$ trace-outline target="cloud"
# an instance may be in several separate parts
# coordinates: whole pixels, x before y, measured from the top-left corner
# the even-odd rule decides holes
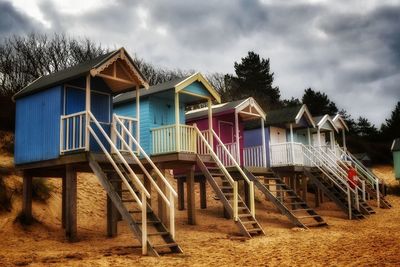
[[[38,30],[38,25],[30,20],[27,16],[15,9],[11,3],[5,2],[0,1],[0,37],[8,36],[14,34],[22,34],[27,33],[34,30]]]
[[[274,0],[250,1],[241,0],[199,1],[192,0],[182,1],[176,0],[164,1],[160,0],[148,1],[131,0],[87,2],[84,9],[75,4],[59,0],[35,0],[44,18],[52,27],[45,32],[62,32],[79,37],[86,36],[104,45],[115,47],[125,46],[129,51],[134,52],[148,61],[163,67],[199,70],[203,72],[234,72],[233,63],[244,57],[250,49],[271,60],[271,68],[275,73],[275,82],[281,89],[282,96],[288,99],[292,96],[301,97],[304,89],[309,87],[326,92],[339,106],[355,116],[363,115],[371,119],[374,123],[379,124],[387,117],[400,97],[399,81],[400,51],[400,2],[395,0],[339,0],[335,1],[319,0],[284,1]],[[33,21],[16,12],[9,3],[6,8],[11,9],[9,19],[0,18],[0,34],[25,32],[37,28]],[[10,29],[2,26],[11,18],[15,20]]]

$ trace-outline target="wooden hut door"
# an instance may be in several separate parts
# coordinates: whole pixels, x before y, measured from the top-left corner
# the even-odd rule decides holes
[[[233,123],[223,121],[219,121],[219,136],[222,142],[225,144],[233,143],[234,141],[234,130]]]

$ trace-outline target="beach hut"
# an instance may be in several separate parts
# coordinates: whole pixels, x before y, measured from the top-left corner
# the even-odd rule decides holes
[[[188,224],[196,224],[194,193],[194,181],[200,182],[200,200],[202,207],[206,208],[206,189],[205,182],[208,181],[226,210],[239,228],[242,234],[249,237],[265,233],[255,218],[254,195],[249,198],[253,200],[248,206],[242,206],[239,213],[238,205],[241,200],[238,190],[237,183],[231,176],[222,163],[223,158],[214,152],[215,143],[222,144],[214,130],[214,124],[212,102],[220,103],[220,96],[200,72],[192,75],[155,85],[146,90],[140,90],[140,112],[136,114],[137,96],[130,92],[114,97],[114,109],[117,114],[125,118],[129,118],[138,114],[141,119],[140,131],[141,145],[155,163],[166,169],[172,169],[174,175],[178,180],[178,209],[184,209],[184,182],[187,186],[187,200]],[[185,118],[185,110],[192,105],[207,105],[201,109],[202,122],[197,125],[190,125]],[[254,104],[244,107],[239,106],[237,110],[243,118],[254,117],[258,113],[248,108]],[[195,178],[195,170],[200,171],[203,175]],[[235,130],[230,129],[232,138]],[[232,120],[235,120],[235,113],[232,113]],[[227,156],[231,156],[228,150]],[[235,105],[230,109],[235,109]]]
[[[325,114],[327,115],[313,117],[314,122],[315,120],[316,127],[313,129],[312,134],[312,144],[316,147],[318,147],[326,151],[328,149],[334,150],[335,144],[336,144],[335,139],[335,133],[338,133],[338,129],[336,125],[329,115]]]
[[[339,132],[341,132],[342,144],[344,152],[345,151],[347,150],[346,141],[346,132],[350,131],[346,122],[342,116],[338,113],[332,119],[332,120],[334,123]]]
[[[391,147],[391,150],[393,154],[393,161],[395,173],[395,178],[398,180],[400,180],[400,138],[398,138],[394,140]]]
[[[23,195],[23,215],[28,219],[32,218],[32,177],[61,177],[63,186],[62,193],[62,225],[69,240],[73,241],[77,240],[77,172],[94,172],[107,194],[107,235],[114,236],[117,232],[118,213],[122,216],[137,239],[141,242],[143,254],[158,255],[165,252],[182,252],[174,237],[175,233],[174,198],[177,194],[160,171],[148,157],[140,161],[136,155],[139,151],[144,156],[144,151],[140,146],[139,126],[140,122],[139,117],[124,118],[113,114],[112,96],[131,91],[138,95],[140,88],[148,88],[148,82],[123,47],[90,60],[58,72],[40,77],[14,95],[16,107],[15,148],[15,160],[16,168],[22,171],[24,176]],[[157,190],[156,195],[171,208],[169,210],[170,222],[162,224],[158,216],[147,203],[147,199],[152,197],[144,184],[152,183]],[[156,241],[148,233],[147,229],[154,229],[162,236]],[[148,173],[155,171],[159,184],[155,183]],[[132,150],[128,143],[135,143],[135,151]],[[159,189],[161,185],[167,189],[163,192]],[[142,175],[144,179],[139,179],[138,175]]]
[[[269,167],[304,165],[303,155],[299,154],[301,150],[300,144],[307,145],[311,143],[311,130],[315,125],[312,117],[306,105],[299,105],[299,106],[283,108],[269,111],[266,117],[264,131],[262,132],[259,127],[248,127],[244,132],[244,150],[249,151],[254,150],[254,147],[261,146],[263,139],[262,133],[264,133],[265,142],[267,146],[266,154],[261,155],[266,155],[266,166]],[[253,165],[252,162],[246,162],[247,167]]]
[[[245,158],[247,162],[251,160],[256,164],[262,166],[264,157],[261,156],[265,154],[266,148],[265,143],[261,142],[259,146],[254,151],[254,153],[249,153],[250,151],[244,150],[244,146],[245,138],[243,134],[244,132],[244,124],[247,122],[257,120],[263,127],[266,114],[258,104],[251,96],[250,98],[220,104],[211,106],[213,115],[212,120],[212,125],[218,136],[229,152],[235,159],[239,165],[243,165]],[[201,131],[206,131],[208,127],[207,108],[201,108],[195,110],[187,111],[186,116],[187,124],[191,125],[195,123]],[[232,166],[233,162],[219,143],[214,141],[214,149],[219,157],[220,157],[225,166]]]

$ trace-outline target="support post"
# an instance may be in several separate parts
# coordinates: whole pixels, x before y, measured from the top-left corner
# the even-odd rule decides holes
[[[291,122],[290,127],[290,134],[291,146],[292,162],[294,164],[295,164],[295,160],[294,145],[293,129],[293,126]]]
[[[342,134],[343,144],[343,149],[346,153],[347,151],[346,141],[345,134],[345,129],[343,126],[342,130]]]
[[[209,139],[210,145],[213,149],[214,148],[213,143],[213,139],[214,139],[212,131],[213,127],[212,109],[212,103],[211,99],[208,99],[208,119],[209,135]]]
[[[266,150],[266,144],[265,135],[264,120],[265,119],[261,118],[261,125],[262,145],[263,161],[263,167],[267,167]]]
[[[320,128],[318,127],[317,131],[318,143],[318,147],[321,148],[321,139],[320,132]]]
[[[180,121],[179,114],[180,116],[179,103],[179,93],[175,93],[175,135],[176,151],[179,152],[180,152],[180,141],[181,137],[180,132]]]
[[[76,241],[77,237],[77,174],[75,168],[71,165],[67,165],[66,168],[66,236],[70,242]]]
[[[32,220],[32,176],[26,172],[24,172],[23,181],[23,197],[22,208],[22,212],[27,223],[30,223]]]
[[[205,178],[203,178],[199,180],[200,190],[200,205],[201,209],[206,209],[207,207],[206,189],[206,182]]]
[[[334,136],[334,132],[332,131],[330,131],[330,138],[331,148],[333,152],[334,150],[335,140]]]
[[[248,183],[244,180],[243,181],[244,189],[244,193],[245,203],[247,207],[250,207],[250,188]]]
[[[89,134],[90,118],[89,113],[91,109],[91,78],[89,73],[86,77],[86,85],[85,104],[86,115],[85,124],[85,151],[89,151],[90,149],[90,132]]]
[[[238,114],[235,110],[235,131],[236,139],[235,137],[236,147],[236,155],[234,155],[235,158],[239,165],[241,165],[240,149],[239,140],[239,121]]]
[[[136,139],[139,144],[140,144],[140,90],[138,84],[136,87],[136,117],[137,121],[136,134]],[[140,150],[138,146],[136,148],[138,155],[140,155]]]
[[[193,166],[188,170],[186,178],[187,188],[187,208],[188,224],[193,225],[197,224],[196,223],[195,206],[195,196],[194,185],[195,187],[194,178],[194,166]]]
[[[184,200],[184,178],[177,178],[178,198],[178,210],[183,210],[185,209]]]
[[[152,185],[149,179],[145,174],[143,177],[144,182],[144,186],[147,191],[151,194],[151,191]],[[148,200],[147,201],[148,205],[152,206],[150,205],[152,205],[151,197],[146,199]]]
[[[61,220],[62,228],[65,229],[66,227],[66,193],[66,175],[63,175],[62,178],[62,211]]]
[[[308,177],[304,176],[302,178],[302,197],[305,202],[307,202],[307,178]]]
[[[317,186],[315,190],[315,207],[319,207],[320,205],[320,190]]]
[[[107,195],[107,236],[110,237],[115,237],[117,234],[118,213],[118,210],[117,210],[108,194]]]
[[[307,128],[308,141],[308,145],[311,146],[312,145],[311,138],[311,133],[310,128]]]

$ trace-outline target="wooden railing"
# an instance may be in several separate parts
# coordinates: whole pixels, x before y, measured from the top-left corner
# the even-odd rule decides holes
[[[168,125],[160,127],[151,129],[152,143],[152,154],[162,154],[175,152],[180,151],[194,153],[197,151],[196,144],[197,140],[197,136],[193,126],[187,125],[179,125],[178,129],[180,134],[179,143],[179,147],[176,146],[177,142],[176,130],[176,125]]]
[[[138,120],[135,118],[127,117],[114,114],[113,118],[113,127],[114,127],[111,133],[112,139],[114,142],[118,150],[126,152],[128,152],[128,146],[132,150],[138,152],[138,148],[134,143],[132,139],[128,136],[127,132],[122,130],[122,125],[124,125],[127,130],[135,139],[137,138],[137,134]],[[121,135],[122,139],[119,138],[116,138],[114,130],[117,132]],[[115,122],[115,118],[118,118],[121,123],[116,124]],[[121,142],[123,138],[124,141],[125,139],[125,142]],[[124,143],[128,144],[124,146]]]
[[[198,134],[197,137],[197,153],[201,155],[208,155],[210,154],[210,150],[206,144],[210,144],[210,131],[208,130],[205,130],[201,131],[202,136],[204,137],[207,142],[203,142],[201,137]]]
[[[264,158],[265,156],[263,150],[263,146],[254,146],[252,147],[248,147],[243,149],[243,156],[244,166],[247,167],[267,167],[265,166],[264,165]]]
[[[270,161],[272,167],[279,166],[291,166],[296,165],[303,166],[307,164],[307,161],[304,160],[303,151],[301,143],[287,142],[288,143],[272,144],[270,146]]]
[[[240,164],[240,158],[237,147],[236,143],[226,143],[228,144],[224,144],[224,145],[226,149],[225,150],[221,144],[219,144],[216,146],[217,154],[219,158],[224,165],[224,166],[229,167],[234,166],[235,164],[233,160],[233,159]],[[233,158],[231,156],[232,154]]]
[[[85,111],[79,112],[68,115],[62,115],[60,121],[60,153],[62,154],[68,152],[85,149],[85,143],[86,145],[85,139],[86,125],[85,127],[86,121],[86,113]]]

